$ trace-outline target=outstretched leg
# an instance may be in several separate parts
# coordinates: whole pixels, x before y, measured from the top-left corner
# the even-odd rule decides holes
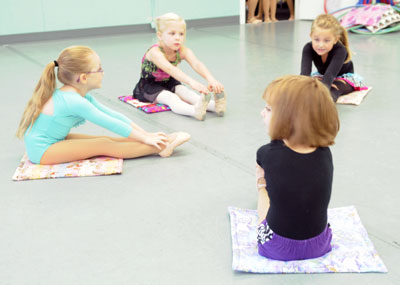
[[[155,154],[165,157],[170,156],[175,148],[190,139],[190,135],[184,133],[180,133],[179,137],[175,132],[174,134],[167,135],[169,141],[167,145],[161,147],[161,149],[136,141],[126,138],[118,138],[103,136],[95,136],[80,134],[69,134],[65,140],[57,142],[49,147],[43,155],[40,162],[42,164],[56,164],[74,161],[102,155],[120,158],[135,158]]]
[[[163,90],[157,97],[157,102],[168,105],[174,113],[190,116],[194,117],[199,120],[204,120],[207,106],[210,99],[210,95],[196,95],[199,99],[193,104],[189,101],[187,101],[176,94],[169,91]],[[176,88],[177,89],[178,85]]]
[[[191,90],[185,86],[183,85],[176,85],[175,90],[176,94],[183,100],[188,103],[192,105],[196,105],[201,99],[201,95],[200,97],[195,91]],[[207,106],[207,111],[215,112],[216,111],[215,106],[215,102],[214,100],[210,100]]]
[[[155,147],[151,146],[135,141],[116,141],[108,137],[96,137],[92,138],[81,138],[67,139],[58,142],[50,146],[43,155],[40,162],[42,164],[56,164],[74,161],[102,155],[120,158],[134,158],[158,153],[161,151]]]
[[[354,88],[350,84],[343,80],[339,80],[341,79],[334,81],[331,87],[331,94],[332,98],[334,101],[335,102],[337,101],[339,96],[347,95],[348,94],[354,91]]]
[[[188,116],[194,116],[195,112],[194,106],[193,105],[183,101],[181,99],[178,95],[172,92],[168,91],[162,91],[157,97],[156,101],[159,103],[168,105],[174,113],[175,113]]]

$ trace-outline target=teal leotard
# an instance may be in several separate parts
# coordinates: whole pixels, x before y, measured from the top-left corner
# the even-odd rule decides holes
[[[128,137],[132,131],[131,120],[125,116],[104,106],[94,99],[91,95],[87,94],[83,97],[79,94],[74,92],[67,92],[56,89],[52,96],[54,109],[53,115],[49,115],[41,113],[33,124],[32,128],[28,128],[24,136],[25,147],[30,161],[34,163],[40,163],[42,156],[49,146],[57,142],[65,139],[71,128],[82,124],[87,120],[93,123],[101,126],[115,133],[124,137]]]

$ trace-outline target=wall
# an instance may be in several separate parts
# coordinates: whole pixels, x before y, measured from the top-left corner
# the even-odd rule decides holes
[[[324,13],[324,0],[295,0],[295,18],[298,19],[312,20],[316,18],[320,14]],[[327,1],[326,8],[329,13],[333,12],[339,9],[355,5],[359,0],[331,0]]]
[[[218,17],[235,16],[239,16],[239,2],[230,0],[206,0],[198,1],[176,0],[99,0],[92,1],[86,0],[70,0],[66,1],[56,0],[1,0],[0,9],[0,36],[30,33],[106,27],[142,24],[150,23],[152,18],[161,14],[168,12],[174,12],[180,15],[187,20],[213,18]]]

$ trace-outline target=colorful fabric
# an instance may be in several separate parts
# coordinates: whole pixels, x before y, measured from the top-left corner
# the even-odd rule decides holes
[[[89,159],[60,164],[50,165],[46,165],[34,164],[29,161],[27,154],[24,154],[22,159],[12,178],[12,179],[17,181],[39,179],[70,177],[95,176],[103,175],[120,174],[122,173],[123,159],[108,157],[97,157]]]
[[[358,105],[361,103],[369,91],[372,90],[372,87],[369,87],[366,89],[358,91],[354,91],[346,95],[340,96],[338,98],[336,102],[338,104]]]
[[[133,106],[138,109],[143,111],[146,113],[155,113],[160,112],[169,111],[171,110],[169,106],[164,104],[142,102],[136,99],[133,99],[132,96],[119,96],[118,99]]]
[[[157,44],[149,48],[146,52],[142,59],[141,74],[140,80],[136,85],[133,91],[133,97],[138,100],[142,102],[155,103],[158,95],[165,90],[175,93],[175,86],[182,84],[180,82],[161,69],[157,67],[154,63],[146,59],[146,55],[149,50],[154,47],[159,47],[160,51],[164,53],[162,47]],[[174,62],[169,62],[176,67],[181,61],[180,50],[176,50],[176,58]]]
[[[324,273],[347,272],[387,272],[387,269],[375,249],[360,219],[354,206],[347,207],[328,209],[328,219],[333,233],[332,244],[332,251],[324,256],[318,258],[298,261],[281,261],[268,259],[259,255],[257,245],[257,224],[258,218],[257,211],[232,207],[228,208],[231,221],[231,226],[233,257],[232,266],[233,270],[257,273]]]
[[[345,73],[347,74],[342,74],[334,78],[334,80],[343,80],[345,81],[353,87],[355,91],[365,90],[369,88],[363,83],[363,77],[355,73]],[[310,75],[313,77],[318,77],[322,79],[323,77],[323,75],[318,72],[315,72]]]
[[[370,4],[383,3],[387,4],[394,5],[394,1],[392,0],[359,0],[357,4]]]
[[[349,28],[354,26],[361,25],[365,26],[370,32],[375,33],[395,23],[400,22],[400,14],[395,11],[390,5],[368,5],[366,6],[353,8],[346,14],[343,17],[340,21],[342,26]]]
[[[156,82],[157,81],[167,81],[169,80],[171,76],[170,75],[159,68],[152,62],[146,59],[146,55],[148,51],[147,51],[143,57],[142,59],[141,74],[141,78],[149,79],[150,78],[154,78]],[[170,63],[176,67],[181,61],[180,52],[179,49],[176,53],[176,61]],[[157,43],[149,48],[149,50],[154,47],[159,47],[159,48],[164,54],[164,51],[161,46],[160,47]]]

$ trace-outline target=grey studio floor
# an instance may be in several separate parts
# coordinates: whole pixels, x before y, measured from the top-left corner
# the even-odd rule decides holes
[[[310,21],[282,21],[274,24],[209,26],[188,27],[187,44],[225,86],[228,97],[228,110],[222,119],[209,112],[204,122],[167,112],[148,115],[118,100],[116,96],[129,94],[139,77],[141,58],[148,47],[157,40],[154,33],[137,33],[12,44],[0,46],[1,129],[0,252],[0,284],[7,284],[241,284],[399,284],[400,234],[399,189],[397,177],[400,168],[399,93],[395,87],[400,75],[399,33],[376,36],[349,34],[356,72],[364,76],[366,84],[374,88],[359,106],[338,105],[342,128],[332,149],[335,168],[330,208],[355,205],[372,242],[390,272],[361,274],[344,273],[330,274],[251,274],[232,271],[230,222],[227,206],[256,209],[257,191],[255,187],[255,155],[257,148],[269,141],[259,114],[263,107],[262,92],[270,81],[283,74],[299,74],[302,47],[309,39]],[[182,146],[169,158],[149,157],[125,160],[122,175],[13,182],[11,178],[24,152],[24,144],[15,135],[21,115],[45,64],[55,59],[63,48],[72,45],[88,45],[100,54],[105,73],[102,89],[93,91],[96,98],[106,105],[121,112],[149,131],[188,131],[192,136],[191,141]],[[86,123],[75,131],[95,134],[113,134],[90,123]],[[180,68],[201,81],[186,62]]]

